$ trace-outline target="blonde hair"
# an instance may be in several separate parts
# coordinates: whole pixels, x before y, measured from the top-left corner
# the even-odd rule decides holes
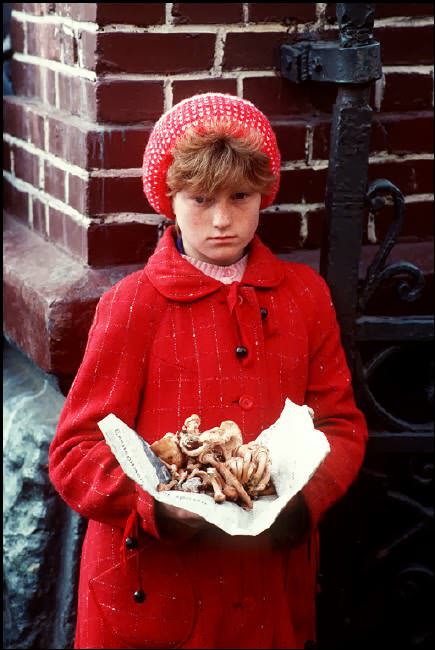
[[[172,197],[179,191],[187,189],[209,196],[224,188],[236,191],[242,187],[266,196],[272,189],[276,181],[276,177],[271,170],[269,158],[261,149],[263,136],[254,129],[248,129],[242,125],[233,125],[228,122],[215,120],[205,125],[188,128],[172,150],[173,160],[167,172],[168,196]]]

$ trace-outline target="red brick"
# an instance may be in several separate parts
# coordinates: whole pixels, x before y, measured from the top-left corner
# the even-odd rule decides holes
[[[58,102],[59,109],[78,116],[94,120],[96,115],[95,84],[90,80],[64,73],[59,71],[57,72],[59,93]]]
[[[124,212],[150,214],[154,212],[144,196],[141,177],[92,177],[87,180],[70,173],[69,180],[69,205],[81,213],[91,217],[95,217],[107,214]]]
[[[11,172],[11,149],[8,143],[3,140],[3,170]]]
[[[64,244],[66,249],[79,259],[85,261],[87,264],[88,256],[87,231],[86,226],[76,222],[68,215],[64,215]]]
[[[30,140],[37,148],[44,149],[44,120],[41,114],[37,110],[36,106],[28,100],[24,98],[13,96],[5,96],[3,99],[4,132],[26,141]]]
[[[254,103],[268,116],[290,116],[304,114],[316,115],[322,112],[331,112],[336,96],[336,89],[334,84],[321,84],[321,89],[318,84],[308,82],[304,84],[293,84],[277,76],[275,77],[258,77],[245,79],[243,83],[243,96]]]
[[[5,96],[3,99],[3,126],[4,132],[24,140],[27,140],[27,121],[25,118],[25,113],[24,102],[15,96]]]
[[[417,153],[433,153],[433,112],[413,113],[403,113],[375,114],[373,118],[372,138],[371,151],[386,151],[389,153],[404,154],[416,152]]]
[[[28,24],[17,20],[12,16],[10,26],[11,46],[14,53],[20,53],[24,52],[25,34],[25,30]]]
[[[75,96],[75,92],[74,92],[79,85],[80,80],[69,75],[58,72],[58,93],[59,99],[58,106],[60,110],[65,111],[73,112],[73,97]],[[74,89],[73,91],[72,85],[74,85]]]
[[[140,176],[134,177],[121,177],[94,177],[90,179],[89,186],[89,214],[93,216],[110,213],[125,212],[144,213],[151,212],[145,198],[142,187],[142,180]]]
[[[87,230],[85,225],[77,223],[68,215],[61,211],[49,206],[49,226],[50,240],[57,244],[63,249],[78,259],[86,263],[87,261],[87,240],[86,236]]]
[[[106,25],[112,23],[137,25],[141,27],[145,27],[149,25],[165,24],[165,3],[155,3],[147,2],[145,3],[96,3],[97,10],[96,15],[96,22],[100,25]]]
[[[234,79],[225,79],[219,78],[217,79],[207,78],[198,80],[173,81],[173,104],[177,103],[182,100],[195,94],[211,92],[227,93],[237,95],[237,81]]]
[[[388,161],[369,164],[368,177],[369,182],[379,178],[386,178],[395,185],[406,196],[414,194],[433,193],[433,160],[420,160],[411,160],[392,162]]]
[[[299,203],[303,202],[310,203],[316,203],[324,201],[325,193],[327,169],[314,169],[309,168],[305,169],[287,170],[281,172],[281,183],[279,192],[274,202],[278,204],[281,203]]]
[[[119,81],[101,81],[96,84],[96,101],[97,105],[96,114],[97,121],[102,122],[124,123],[129,122],[139,122],[158,119],[163,111],[163,81],[139,81],[121,80]]]
[[[20,147],[15,146],[13,147],[14,167],[15,176],[28,183],[38,188],[39,182],[39,157]]]
[[[381,45],[382,65],[404,65],[433,64],[434,57],[433,52],[433,25],[429,26],[401,27],[392,26],[375,28],[374,33],[375,39],[379,41]]]
[[[305,215],[307,223],[307,236],[303,244],[304,249],[316,249],[320,248],[322,243],[323,229],[325,218],[325,208],[320,208],[315,210],[309,210]]]
[[[87,131],[84,125],[80,128],[77,118],[66,118],[53,114],[48,118],[49,138],[49,152],[61,158],[66,161],[81,167],[85,167],[87,160],[87,152],[86,147]]]
[[[390,3],[377,3],[375,6],[375,18],[383,18],[397,16],[405,17],[430,16],[434,14],[434,7],[433,3],[409,3],[394,2]]]
[[[46,161],[45,162],[45,176],[44,180],[45,184],[44,188],[45,192],[49,194],[55,198],[65,202],[66,179],[64,170],[57,167]]]
[[[27,225],[28,221],[28,193],[17,188],[4,177],[3,180],[3,207],[4,211],[15,217]]]
[[[12,84],[16,95],[27,97],[40,97],[40,83],[38,66],[28,63],[22,63],[13,58],[11,62],[11,72]]]
[[[269,117],[278,115],[287,116],[309,112],[311,107],[305,92],[301,85],[291,84],[284,79],[278,76],[276,77],[264,77],[246,78],[243,82],[243,97],[251,101]]]
[[[433,239],[434,232],[433,231],[433,201],[425,201],[423,202],[407,203],[405,207],[405,216],[403,226],[398,238],[397,242],[410,242],[427,241]],[[386,206],[382,211],[377,214],[375,224],[375,229],[378,241],[382,241],[391,224],[393,216],[393,206]]]
[[[107,169],[128,168],[142,168],[144,150],[152,127],[143,125],[131,126],[127,125],[118,127],[111,126],[97,131],[92,131],[88,133],[87,144],[88,157],[87,168],[103,168]]]
[[[72,18],[78,21],[96,22],[96,15],[97,11],[98,3],[72,3],[63,6],[69,7],[70,14]],[[56,8],[59,6],[56,4]]]
[[[90,67],[100,73],[137,73],[172,74],[202,70],[207,70],[213,66],[216,35],[200,33],[179,34],[131,33],[98,33],[97,38],[97,59],[92,68],[88,50],[86,58],[86,67]]]
[[[27,127],[27,136],[30,141],[39,149],[44,150],[45,146],[45,121],[43,115],[39,113],[32,109],[32,107],[28,107],[26,111]]]
[[[41,57],[49,60],[60,61],[60,29],[59,25],[51,24],[44,24],[29,22],[27,25],[27,54]]]
[[[49,206],[48,211],[49,233],[49,237],[52,242],[59,245],[63,248],[65,247],[64,240],[64,213]]]
[[[22,11],[26,13],[34,14],[35,15],[42,16],[48,13],[48,5],[51,3],[22,3]]]
[[[61,25],[59,36],[60,43],[61,61],[67,65],[74,65],[78,63],[77,41],[74,35],[66,31],[65,30],[65,26]]]
[[[282,213],[278,212],[272,213],[260,214],[260,222],[257,232],[263,242],[276,254],[283,254],[288,253],[300,246],[300,214],[296,212]]]
[[[332,25],[333,24],[337,24],[336,13],[336,3],[327,3],[326,5],[325,16],[327,23]]]
[[[91,266],[96,267],[118,264],[124,264],[145,263],[148,258],[154,250],[157,242],[157,226],[138,223],[111,224],[90,224],[88,232],[88,243],[89,253],[88,262]]]
[[[38,198],[32,196],[33,225],[33,230],[46,239],[48,237],[46,221],[45,216],[45,203],[41,202]]]
[[[409,3],[394,2],[390,3],[378,3],[374,5],[375,13],[375,19],[379,19],[391,17],[412,17],[433,15],[433,4],[427,3]],[[326,14],[328,24],[336,23],[336,3],[327,3]]]
[[[282,32],[269,32],[265,33],[229,33],[226,39],[222,70],[245,69],[274,69],[278,70],[280,67],[280,45],[288,41],[288,35]]]
[[[87,215],[89,212],[89,181],[74,174],[68,174],[68,187],[69,205],[83,215]]]
[[[97,117],[97,107],[96,88],[95,83],[87,79],[68,75],[70,80],[65,82],[71,86],[71,98],[72,102],[69,109],[70,112],[75,115],[86,118],[92,121],[96,121]],[[60,84],[60,80],[63,75],[59,71],[58,75]]]
[[[80,51],[83,62],[84,67],[91,70],[95,70],[96,65],[97,39],[97,34],[92,32],[84,31],[79,33],[78,39],[77,46]]]
[[[173,24],[212,24],[239,23],[243,22],[243,7],[242,3],[198,3],[191,2],[187,3],[173,3],[172,8]]]
[[[388,73],[385,77],[385,87],[381,107],[382,111],[403,111],[407,110],[416,111],[430,110],[432,108],[433,90],[433,80],[431,75],[427,75],[412,73]]]
[[[249,3],[249,22],[279,22],[283,24],[300,23],[316,20],[315,9],[316,11],[316,3],[295,3],[291,2],[283,3],[262,2],[258,3]]]
[[[100,168],[141,168],[143,153],[152,125],[111,125],[104,128],[100,126],[96,127],[73,116],[69,117],[55,112],[48,117],[49,139],[49,151],[62,159],[85,169]]]
[[[271,124],[276,136],[278,145],[281,155],[282,161],[297,160],[305,160],[306,122],[301,121],[299,122],[291,120],[279,120],[281,121],[272,120]]]
[[[370,142],[370,153],[385,151],[389,153],[403,154],[412,153],[429,153],[433,151],[433,112],[385,113],[373,112]],[[313,159],[329,159],[331,119],[315,122],[313,128]]]
[[[313,122],[313,142],[312,155],[313,159],[329,159],[330,147],[331,118],[326,120],[320,119]]]
[[[48,104],[51,106],[56,106],[56,74],[58,77],[59,73],[49,68],[41,67],[39,71],[40,79],[40,91],[39,95],[43,103]]]

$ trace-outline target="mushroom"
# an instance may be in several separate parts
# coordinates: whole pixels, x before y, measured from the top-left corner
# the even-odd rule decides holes
[[[205,486],[209,485],[213,488],[215,502],[220,503],[226,500],[226,497],[222,490],[222,486],[220,481],[216,474],[216,470],[213,468],[208,468],[207,471],[195,469],[192,471],[191,478],[198,476],[202,479]]]
[[[242,434],[237,424],[230,420],[222,421],[219,427],[214,427],[203,432],[199,429],[201,421],[198,415],[194,414],[187,418],[178,434],[168,433],[160,440],[150,445],[171,472],[172,480],[165,484],[159,484],[158,490],[179,489],[185,491],[213,490],[214,499],[218,504],[226,500],[239,501],[242,506],[248,509],[252,508],[252,498],[256,498],[260,495],[276,493],[270,479],[271,473],[271,462],[267,448],[253,441],[243,444]]]
[[[182,427],[181,431],[184,433],[195,435],[195,436],[199,434],[199,426],[201,422],[200,418],[197,414],[193,414],[186,419]]]
[[[257,469],[253,474],[250,479],[250,484],[253,486],[257,485],[257,484],[264,475],[269,456],[267,449],[264,447],[259,447],[254,453],[253,460],[257,462]]]
[[[178,443],[177,437],[175,434],[168,432],[161,439],[154,442],[150,445],[153,452],[162,460],[169,465],[174,465],[178,468],[182,466],[184,459],[183,454]]]
[[[167,483],[160,483],[157,485],[157,489],[159,492],[164,491],[168,491],[172,489],[176,484],[177,486],[177,479],[173,479]]]
[[[207,453],[202,456],[202,463],[209,464],[217,470],[226,484],[235,488],[240,498],[248,510],[252,508],[252,500],[243,487],[240,482],[233,474],[231,471],[224,463],[217,461],[211,453]]]
[[[239,496],[237,491],[234,486],[224,484],[222,490],[227,499],[228,500],[233,501],[237,501],[237,500]]]

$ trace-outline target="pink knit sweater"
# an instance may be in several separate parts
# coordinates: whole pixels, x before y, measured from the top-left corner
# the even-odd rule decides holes
[[[248,255],[243,256],[240,260],[231,265],[225,266],[211,264],[191,257],[186,255],[181,256],[206,275],[215,279],[225,284],[230,284],[233,282],[240,282],[247,266]]]

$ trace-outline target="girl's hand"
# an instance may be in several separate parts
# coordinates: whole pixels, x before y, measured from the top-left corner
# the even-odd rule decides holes
[[[205,519],[198,515],[182,508],[177,507],[159,502],[156,502],[156,508],[159,517],[170,519],[178,523],[195,528],[199,528],[208,523]]]
[[[169,537],[187,538],[192,536],[199,531],[213,526],[202,517],[185,509],[155,501],[155,509],[158,523],[158,527],[162,537],[171,538]]]
[[[301,491],[290,500],[273,524],[269,530],[270,535],[277,545],[297,545],[304,540],[310,529],[310,514]]]

